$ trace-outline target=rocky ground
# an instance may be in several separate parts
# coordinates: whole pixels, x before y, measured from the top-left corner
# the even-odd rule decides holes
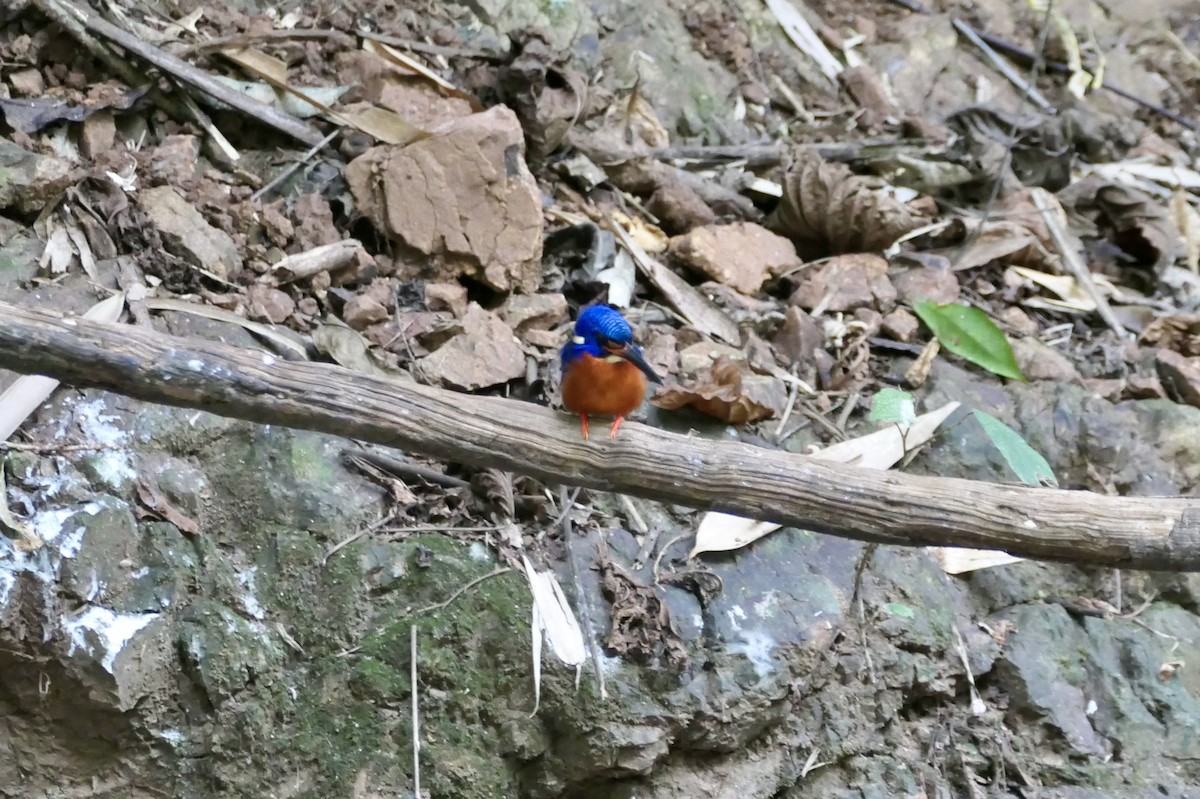
[[[808,33],[783,2],[501,2],[209,7],[106,5],[109,23],[82,28],[64,0],[35,0],[0,8],[0,300],[76,313],[121,311],[120,321],[444,387],[557,405],[557,355],[577,307],[599,299],[622,307],[667,383],[639,416],[653,425],[806,453],[894,425],[869,418],[882,389],[904,388],[923,412],[961,403],[935,436],[896,465],[912,472],[1014,483],[1021,470],[972,415],[980,410],[1010,425],[1062,487],[1131,495],[1195,495],[1200,477],[1200,170],[1200,25],[1189,2],[1083,4],[820,2],[801,9]],[[1194,575],[1137,573],[1023,561],[951,575],[941,555],[781,529],[740,548],[689,557],[701,513],[592,491],[574,498],[528,478],[64,386],[42,403],[36,386],[0,371],[4,491],[0,518],[0,797],[412,797],[414,736],[420,740],[420,788],[431,797],[1200,797],[1200,583]],[[545,651],[535,692],[529,584],[513,554],[516,543],[555,569],[601,658],[577,676]]]

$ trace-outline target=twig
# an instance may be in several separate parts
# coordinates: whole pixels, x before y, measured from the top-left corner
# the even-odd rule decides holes
[[[340,133],[340,129],[335,129],[325,136],[315,144],[298,159],[292,163],[251,196],[251,201],[256,202],[280,184],[286,180],[296,171],[314,157]]]
[[[1061,255],[1064,265],[1095,304],[1101,317],[1120,338],[1128,338],[1128,332],[1109,306],[1107,300],[1099,290],[1092,278],[1091,272],[1067,239],[1064,230],[1056,217],[1050,213],[1042,195],[1043,189],[1034,188],[1031,193],[1033,202],[1050,232]]]
[[[1057,114],[1057,109],[1050,103],[1027,81],[1023,78],[983,40],[973,28],[957,19],[952,19],[952,23],[955,28],[980,49],[996,69],[1025,95],[1045,112],[1051,114]]]
[[[411,618],[429,612],[447,607],[467,591],[488,579],[513,571],[512,567],[499,567],[493,571],[475,578],[465,584],[456,590],[445,600],[418,609],[410,612],[400,618],[404,619]]]
[[[378,530],[396,517],[396,512],[393,511],[370,525],[361,529],[347,538],[337,543],[326,552],[322,560],[322,566],[325,566],[333,555],[354,543],[369,534]]]
[[[502,52],[439,45],[411,40],[393,36],[359,31],[359,36],[386,44],[410,50],[414,52],[430,55],[452,58],[467,58],[503,62],[508,56]]]
[[[255,100],[245,93],[223,85],[204,72],[162,49],[149,44],[95,14],[66,0],[47,0],[59,5],[82,22],[85,28],[109,40],[162,70],[169,75],[201,90],[220,101],[265,124],[310,145],[314,145],[321,141],[324,135],[317,129],[287,113]]]
[[[658,554],[655,559],[652,572],[655,586],[660,584],[659,576],[660,572],[661,562],[666,553],[672,546],[681,541],[685,540],[694,534],[687,532],[679,535],[671,539],[660,549]]]
[[[96,387],[141,400],[197,409],[239,419],[315,431],[420,453],[428,457],[511,471],[546,481],[722,511],[788,526],[867,541],[908,546],[949,546],[1004,550],[1019,557],[1082,562],[1113,567],[1177,571],[1200,570],[1200,498],[1108,496],[1096,492],[994,484],[962,479],[870,470],[727,441],[694,438],[631,422],[611,442],[606,436],[583,442],[569,417],[533,403],[463,393],[362,373],[334,365],[279,359],[214,341],[176,336],[0,302],[0,368],[48,376],[77,387]]]
[[[417,627],[414,623],[410,628],[410,657],[411,665],[410,674],[411,696],[411,717],[413,760],[414,799],[423,799],[420,784],[420,761],[419,710],[418,657],[417,634]]]
[[[409,463],[387,455],[367,449],[355,448],[342,450],[342,458],[357,458],[367,462],[402,479],[406,477],[413,478],[451,489],[470,488],[470,482],[445,474],[438,470]]]
[[[1027,66],[1032,66],[1040,61],[1048,72],[1059,74],[1071,74],[1072,70],[1069,66],[1060,62],[1044,59],[1041,53],[1034,53],[994,35],[979,31],[977,36],[990,46]],[[1200,131],[1200,125],[1167,109],[1139,97],[1119,87],[1104,81],[1101,87],[1150,111],[1173,121],[1190,130]],[[934,12],[916,0],[890,0],[895,4],[913,12],[928,15]]]
[[[228,48],[246,48],[263,41],[328,39],[345,46],[354,46],[354,37],[341,31],[330,29],[274,29],[263,31],[211,38],[203,41],[172,48],[174,52],[180,55],[195,55]]]

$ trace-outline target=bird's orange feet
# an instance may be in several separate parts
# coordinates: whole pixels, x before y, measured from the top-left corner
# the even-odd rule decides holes
[[[610,434],[610,439],[615,439],[624,417],[619,415],[615,419],[611,427]]]
[[[582,433],[584,440],[589,440],[589,420],[587,414],[580,414]]]

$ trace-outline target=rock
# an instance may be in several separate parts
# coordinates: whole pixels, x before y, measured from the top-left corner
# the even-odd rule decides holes
[[[1023,336],[1033,336],[1039,332],[1039,326],[1025,311],[1014,305],[1005,308],[999,315],[1000,321],[1011,328],[1016,333]]]
[[[1139,375],[1135,374],[1129,376],[1125,388],[1125,396],[1132,399],[1162,399],[1167,396],[1160,378],[1150,375]]]
[[[257,284],[250,286],[247,290],[248,312],[250,318],[264,320],[274,324],[281,324],[289,318],[296,309],[296,302],[285,292],[271,286]]]
[[[1012,342],[1012,349],[1017,362],[1025,376],[1031,380],[1071,381],[1079,378],[1078,371],[1070,359],[1054,348],[1035,338],[1027,337],[1017,339]]]
[[[468,304],[466,287],[458,283],[426,283],[424,292],[426,305],[429,311],[449,311],[457,318],[461,318],[465,314]]]
[[[535,291],[541,280],[542,223],[541,193],[523,158],[524,137],[516,116],[506,107],[497,105],[485,112],[454,119],[432,129],[431,136],[404,146],[375,146],[346,166],[346,180],[358,208],[377,228],[403,245],[435,260],[445,278],[469,275],[500,291]]]
[[[111,110],[103,110],[95,113],[84,120],[81,127],[79,142],[79,147],[81,154],[90,159],[95,159],[112,149],[115,140],[116,130],[114,115]]]
[[[196,266],[213,273],[223,280],[233,280],[242,269],[242,260],[234,241],[227,233],[210,225],[199,212],[169,185],[142,190],[138,197],[138,204],[161,236],[166,250]]]
[[[719,343],[706,340],[687,346],[678,353],[679,372],[683,374],[693,374],[710,367],[719,357],[724,357],[734,362],[745,362],[747,358],[746,354],[742,349]]]
[[[139,158],[139,165],[145,169],[147,180],[162,181],[174,186],[191,179],[196,175],[200,152],[200,140],[196,135],[176,134],[164,137],[161,142]]]
[[[548,293],[529,295],[513,295],[499,310],[500,316],[519,336],[532,329],[547,329],[555,327],[567,319],[568,313],[567,299],[560,293]]]
[[[890,338],[897,341],[906,343],[912,341],[919,329],[920,324],[917,318],[905,309],[899,308],[884,317],[882,321],[882,331]]]
[[[708,276],[745,294],[752,295],[757,293],[766,279],[801,265],[794,246],[788,239],[777,235],[754,223],[740,222],[728,225],[715,225],[696,229],[671,241],[670,251],[674,257]]]
[[[45,90],[41,71],[35,67],[12,72],[9,76],[9,82],[15,97],[41,98]]]
[[[865,253],[834,256],[818,268],[806,270],[796,276],[798,284],[790,299],[791,304],[811,311],[819,306],[827,311],[840,312],[851,311],[859,307],[875,307],[880,310],[887,310],[895,301],[897,293],[888,276],[888,263],[881,256]]]
[[[921,300],[929,300],[938,304],[948,304],[957,301],[960,295],[960,286],[956,275],[953,271],[927,267],[921,267],[906,270],[891,276],[892,282],[902,302],[911,305]]]
[[[40,212],[48,201],[57,197],[75,181],[74,169],[68,161],[54,156],[37,154],[24,149],[6,139],[0,138],[0,210],[14,208],[21,214],[34,215]]]
[[[671,233],[682,233],[703,225],[708,225],[716,222],[717,216],[693,188],[679,181],[665,181],[650,196],[646,204],[647,210],[659,219],[664,230]]]
[[[1168,395],[1180,402],[1200,408],[1200,357],[1188,358],[1172,350],[1160,348],[1155,351],[1155,362],[1159,378]]]
[[[476,303],[471,303],[462,320],[462,332],[450,339],[433,353],[419,362],[423,370],[430,380],[452,387],[470,391],[507,382],[525,375],[525,356],[511,330],[497,314],[485,310]]]
[[[344,321],[353,329],[361,331],[377,323],[389,318],[389,310],[385,305],[369,294],[364,293],[355,296],[346,303],[343,312]]]

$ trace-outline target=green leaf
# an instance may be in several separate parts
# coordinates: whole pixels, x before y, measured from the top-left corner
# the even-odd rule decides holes
[[[990,440],[997,448],[1008,465],[1023,483],[1033,486],[1048,484],[1057,487],[1058,482],[1048,462],[1024,440],[1020,434],[994,417],[982,411],[974,410],[973,414]]]
[[[887,603],[883,606],[892,614],[904,618],[915,619],[915,611],[910,607],[900,603]]]
[[[1025,380],[1006,337],[984,312],[976,308],[959,304],[939,305],[928,300],[921,300],[914,304],[914,310],[946,349],[998,375],[1021,381]]]
[[[882,389],[873,396],[869,417],[870,421],[890,423],[895,423],[903,429],[907,429],[916,423],[915,401],[911,394],[899,389],[888,387]]]

